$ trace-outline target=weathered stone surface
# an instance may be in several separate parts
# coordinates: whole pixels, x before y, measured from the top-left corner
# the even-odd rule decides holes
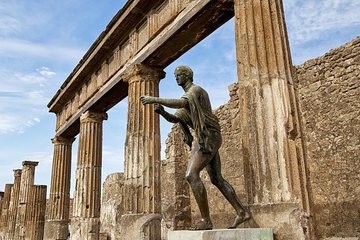
[[[124,173],[113,173],[108,176],[103,184],[102,194],[102,198],[100,216],[100,232],[108,238],[104,238],[113,240],[120,239],[120,225],[121,215],[124,214],[123,203],[125,197],[123,193],[124,179]]]
[[[125,5],[114,18],[78,64],[48,105],[50,111],[56,113],[56,131],[58,135],[64,135],[75,136],[78,132],[78,121],[82,113],[89,109],[106,111],[127,96],[127,84],[123,82],[122,76],[132,65],[144,63],[153,66],[164,68],[232,17],[234,13],[233,2],[226,0],[213,1],[209,0],[154,0],[150,1],[140,0]]]
[[[33,196],[32,193],[34,183],[35,175],[35,168],[39,163],[35,161],[23,161],[22,166],[23,164],[22,170],[20,186],[18,204],[16,216],[16,222],[14,238],[16,239],[25,239],[26,235],[28,231],[26,223],[31,217],[29,216],[30,212],[30,207]]]
[[[99,238],[100,224],[99,218],[80,217],[76,217],[71,219],[70,238],[70,239],[79,240],[85,240],[83,239],[90,240],[98,240]]]
[[[71,165],[72,143],[74,139],[69,139],[61,137],[56,137],[51,140],[54,145],[54,151],[52,167],[51,184],[49,202],[48,201],[47,217],[45,225],[44,239],[54,239],[63,240],[67,239],[68,235],[69,212],[70,198],[70,187],[71,169]]]
[[[103,120],[107,119],[107,114],[88,111],[82,115],[80,122],[80,132],[78,156],[75,190],[73,208],[73,214],[71,222],[70,235],[71,239],[75,240],[79,239],[98,240],[100,227],[99,223],[100,213],[101,191],[101,178],[102,156],[102,126]]]
[[[359,136],[360,128],[360,87],[359,83],[360,73],[360,36],[352,41],[327,53],[323,56],[296,67],[298,81],[299,103],[302,114],[305,138],[305,144],[307,148],[307,162],[309,173],[312,212],[316,234],[319,239],[334,237],[351,237],[360,235],[360,219],[359,215],[360,209],[360,189],[359,185],[360,179],[360,140]]]
[[[185,159],[188,154],[188,147],[183,142],[183,137],[180,131],[175,132],[176,126],[173,127],[174,134],[169,135],[166,141],[166,160],[162,161],[161,172],[161,196],[162,200],[161,202],[163,218],[162,223],[162,239],[167,239],[167,230],[181,230],[188,229],[191,225],[191,208],[189,187],[185,179],[185,174],[187,166],[187,162]]]
[[[42,240],[44,235],[45,216],[46,204],[46,195],[47,185],[35,185],[31,187],[31,196],[29,199],[28,209],[28,213],[25,220],[25,228],[26,230],[24,239],[35,240]]]
[[[250,229],[221,229],[201,231],[169,231],[169,235],[168,240],[182,240],[186,239],[197,240],[273,240],[273,234],[271,228],[252,228],[254,229],[248,228]]]
[[[122,216],[121,221],[121,234],[120,239],[133,239],[146,240],[153,239],[157,240],[161,238],[160,235],[160,224],[162,216],[161,214],[153,214],[126,214]]]
[[[161,213],[160,174],[160,134],[159,115],[154,112],[154,105],[143,105],[140,100],[140,96],[144,95],[159,96],[159,82],[166,74],[160,69],[154,68],[144,65],[136,65],[124,75],[124,80],[129,83],[128,92],[128,107],[127,130],[125,147],[124,182],[124,208],[125,214],[140,214]],[[154,226],[154,232],[149,234],[149,239],[160,239],[160,221],[157,227]],[[126,233],[121,230],[122,234]]]
[[[8,228],[7,228],[9,213],[9,209],[11,193],[13,188],[13,184],[6,184],[5,187],[4,195],[2,199],[2,203],[1,207],[2,209],[0,217],[0,240],[5,240],[5,238]]]
[[[7,227],[8,225],[8,230],[6,231],[6,235],[5,239],[11,240],[14,239],[16,223],[17,212],[18,208],[19,198],[21,179],[22,169],[17,169],[15,170],[14,171],[14,182],[13,187],[11,192],[9,208],[8,217],[8,222]]]

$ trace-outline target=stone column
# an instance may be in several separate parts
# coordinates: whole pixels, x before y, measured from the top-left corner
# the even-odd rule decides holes
[[[51,239],[66,240],[68,236],[69,213],[70,201],[70,190],[71,168],[71,164],[72,144],[75,138],[66,138],[57,136],[51,140],[54,145],[54,149],[51,184],[50,191],[50,195],[45,226],[45,231],[44,238],[51,240]]]
[[[18,169],[14,170],[14,183],[11,192],[9,208],[8,217],[8,226],[7,237],[6,239],[10,240],[14,239],[15,230],[17,214],[19,200],[19,196],[21,180],[22,171],[21,169]]]
[[[4,192],[2,191],[0,191],[0,217],[2,212],[2,207],[4,195]]]
[[[303,151],[301,147],[301,140],[300,127],[291,71],[292,66],[282,4],[282,0],[235,0],[235,13],[236,45],[237,55],[242,137],[243,158],[246,173],[245,177],[249,204],[294,202],[300,211],[308,209]],[[292,239],[301,239],[296,237]]]
[[[20,187],[19,196],[19,200],[18,204],[16,221],[15,234],[15,240],[21,239],[25,239],[25,233],[27,232],[26,227],[26,222],[27,216],[29,209],[29,204],[30,200],[33,196],[31,194],[34,183],[35,172],[35,168],[38,164],[38,162],[32,161],[23,161],[22,173]]]
[[[4,196],[2,200],[1,210],[0,221],[0,240],[5,239],[5,233],[7,232],[8,228],[8,220],[9,208],[11,192],[13,187],[13,184],[6,184],[5,187]]]
[[[73,217],[71,220],[71,239],[78,239],[99,240],[99,230],[100,226],[99,222],[100,212],[101,188],[101,177],[102,155],[102,121],[107,119],[107,113],[98,113],[87,111],[80,118],[80,131],[77,168],[76,173],[76,182],[73,207]]]
[[[46,201],[46,195],[47,185],[36,185],[31,188],[32,199],[29,202],[29,208],[28,213],[26,217],[26,228],[25,239],[36,240],[43,240],[44,232],[45,219]],[[54,239],[58,238],[51,238]]]
[[[125,169],[124,173],[125,177],[124,190],[125,201],[124,209],[126,213],[137,214],[153,214],[160,213],[161,209],[160,180],[160,132],[159,115],[154,112],[154,104],[144,106],[140,100],[140,96],[144,95],[159,96],[159,81],[166,75],[162,70],[139,64],[135,66],[126,73],[123,78],[128,84],[128,112],[127,129],[125,151]],[[155,237],[160,235],[160,225],[154,227],[154,229],[144,234],[149,234],[150,239],[160,239]]]

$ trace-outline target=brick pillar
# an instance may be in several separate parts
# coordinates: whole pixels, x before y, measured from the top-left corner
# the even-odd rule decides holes
[[[18,169],[14,170],[14,183],[11,192],[9,208],[8,217],[8,224],[7,237],[6,239],[10,240],[14,239],[15,229],[17,214],[19,200],[19,196],[21,180],[22,171],[21,169]]]
[[[29,202],[29,208],[28,213],[26,217],[26,228],[25,239],[34,240],[43,240],[44,232],[45,219],[46,201],[46,195],[47,185],[36,185],[31,187],[31,193],[32,197]],[[51,238],[54,239],[58,238]]]
[[[38,162],[32,161],[23,161],[22,173],[20,187],[19,195],[19,199],[17,211],[16,224],[15,231],[15,235],[14,235],[16,240],[21,239],[25,239],[25,233],[27,232],[26,227],[26,222],[27,216],[29,209],[29,203],[32,197],[33,197],[31,193],[34,182],[35,172],[35,168],[38,164]]]
[[[245,179],[249,204],[300,202],[300,211],[308,209],[304,160],[304,154],[301,145],[301,134],[297,107],[291,73],[291,60],[282,4],[282,0],[235,0],[235,20],[237,60],[241,119],[243,160],[245,165]]]
[[[153,214],[160,213],[161,209],[160,180],[160,132],[159,115],[154,112],[154,104],[143,106],[140,100],[140,96],[144,95],[159,96],[159,82],[166,74],[161,70],[138,64],[131,69],[123,76],[124,81],[128,82],[128,112],[127,129],[125,151],[125,184],[124,189],[125,201],[124,209],[126,213],[139,214]],[[158,239],[157,236],[160,236],[160,225],[158,226],[150,227],[148,231],[150,239]]]
[[[80,118],[80,131],[77,168],[76,173],[76,182],[73,207],[73,217],[71,220],[71,231],[70,235],[71,239],[78,239],[99,240],[99,231],[100,225],[99,221],[100,213],[101,187],[102,146],[102,121],[107,119],[107,113],[98,113],[87,111]]]
[[[70,201],[70,190],[71,168],[71,159],[73,138],[65,138],[57,136],[52,139],[54,150],[51,183],[50,191],[50,195],[45,226],[45,230],[44,239],[49,239],[66,240],[68,236],[69,213]]]
[[[1,209],[0,222],[0,239],[4,239],[5,237],[6,232],[8,231],[8,220],[9,208],[11,192],[13,187],[13,184],[6,184],[5,187],[4,195],[2,201]]]

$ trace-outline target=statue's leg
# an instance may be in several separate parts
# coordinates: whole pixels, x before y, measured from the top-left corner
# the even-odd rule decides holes
[[[221,170],[221,165],[220,156],[218,152],[217,152],[213,158],[207,166],[206,169],[209,175],[211,181],[221,192],[233,207],[235,210],[237,215],[234,222],[229,228],[235,228],[240,224],[250,219],[251,217],[249,213],[246,210],[237,196],[233,187],[222,177]]]
[[[197,143],[192,151],[192,155],[189,161],[187,170],[186,175],[186,179],[190,185],[194,196],[197,203],[198,204],[202,219],[193,226],[190,230],[205,230],[212,229],[213,226],[210,218],[208,202],[207,197],[207,193],[203,183],[201,180],[200,175],[201,170],[205,168],[214,155],[211,154],[203,153]]]

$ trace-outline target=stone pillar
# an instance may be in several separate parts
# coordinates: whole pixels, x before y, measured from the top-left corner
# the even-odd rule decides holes
[[[11,192],[13,187],[13,184],[6,184],[5,187],[4,196],[2,200],[1,210],[0,221],[0,240],[1,240],[5,239],[5,235],[8,229],[8,220],[9,208]]]
[[[2,212],[2,207],[4,195],[4,192],[2,191],[0,191],[0,217]]]
[[[16,221],[15,234],[15,240],[21,239],[25,239],[25,233],[27,232],[26,227],[26,221],[29,209],[29,203],[32,197],[32,188],[34,184],[35,168],[38,164],[38,162],[32,161],[23,161],[22,173],[20,187],[19,196],[19,200],[18,204]]]
[[[235,20],[237,60],[241,118],[243,158],[246,173],[245,178],[249,203],[253,204],[294,202],[300,212],[308,209],[304,160],[301,145],[301,133],[291,71],[292,66],[282,4],[282,0],[235,0]],[[295,239],[302,239],[297,237],[287,237]]]
[[[76,173],[76,181],[73,208],[73,217],[71,220],[71,231],[70,235],[71,239],[78,239],[99,240],[99,231],[100,225],[99,221],[100,213],[101,187],[102,146],[102,121],[107,119],[107,113],[98,113],[87,111],[80,118],[80,131],[77,168]]]
[[[183,141],[183,136],[179,125],[174,125],[166,141],[166,161],[162,161],[161,172],[161,177],[162,213],[163,217],[162,224],[162,229],[161,236],[163,240],[168,239],[168,231],[179,230],[185,230],[191,228],[191,210],[190,191],[189,186],[185,178],[187,166],[187,160],[190,153],[189,148]]]
[[[45,219],[46,201],[46,195],[47,185],[36,185],[31,188],[32,199],[29,202],[29,208],[28,213],[26,217],[26,228],[25,239],[36,240],[43,240],[44,232]],[[54,239],[58,238],[51,238]]]
[[[73,138],[65,138],[57,136],[51,140],[54,145],[54,149],[51,184],[50,191],[50,195],[45,226],[45,231],[44,238],[49,239],[66,240],[68,236],[69,213],[70,201],[70,190],[71,168],[71,159]]]
[[[17,214],[19,200],[19,196],[21,180],[22,171],[21,169],[18,169],[14,170],[14,183],[11,192],[9,208],[8,215],[8,226],[7,237],[6,239],[10,240],[14,239],[15,230]]]
[[[125,169],[124,173],[125,177],[124,188],[125,203],[124,208],[125,212],[129,214],[146,214],[155,214],[161,212],[160,177],[160,132],[159,115],[154,112],[154,104],[144,106],[140,100],[140,96],[144,95],[159,96],[159,81],[166,75],[162,70],[138,64],[128,71],[122,78],[128,83],[128,112],[127,129],[125,151]],[[149,239],[160,239],[160,224],[155,226],[151,227],[148,233]]]

